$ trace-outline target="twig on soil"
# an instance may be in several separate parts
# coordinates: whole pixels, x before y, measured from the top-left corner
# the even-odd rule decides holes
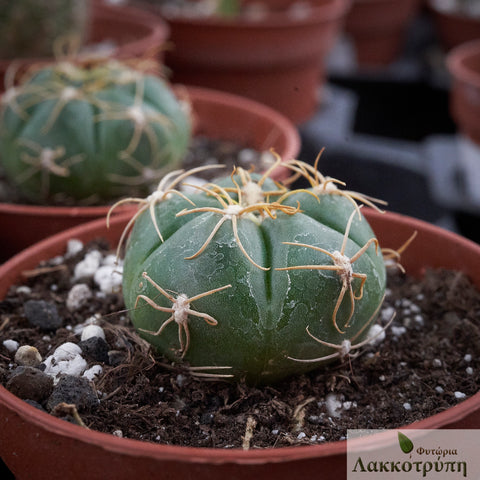
[[[315,401],[315,397],[310,397],[305,400],[296,406],[293,413],[294,427],[294,432],[299,432],[304,427],[305,411],[305,407],[311,402]]]
[[[6,328],[10,321],[10,318],[6,317],[0,325],[0,332]]]
[[[76,423],[80,426],[88,429],[88,428],[83,421],[80,416],[78,412],[77,408],[75,404],[69,404],[62,402],[55,406],[51,413],[55,416],[71,415],[74,419]]]
[[[31,278],[42,275],[60,271],[67,270],[69,270],[68,269],[67,265],[63,264],[59,265],[58,265],[50,267],[40,267],[30,270],[28,270],[22,271],[22,276],[26,278]]]
[[[253,436],[253,433],[256,426],[256,421],[253,417],[249,416],[247,419],[245,434],[242,438],[242,446],[243,450],[249,450],[250,448],[250,443]]]

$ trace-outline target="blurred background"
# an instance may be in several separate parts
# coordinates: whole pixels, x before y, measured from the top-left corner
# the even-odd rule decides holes
[[[414,216],[458,232],[476,241],[480,242],[480,147],[460,129],[451,112],[453,75],[447,68],[447,56],[453,47],[476,38],[480,39],[480,0],[467,2],[421,1],[407,22],[398,51],[392,57],[358,59],[351,32],[344,31],[328,58],[328,80],[323,95],[324,101],[314,116],[300,127],[303,142],[302,158],[313,158],[322,146],[327,147],[319,164],[324,173],[344,180],[351,189],[386,200],[390,210]],[[480,55],[476,59],[477,88],[480,87]],[[448,21],[460,28],[457,34],[446,30]],[[470,31],[464,21],[471,22]],[[480,121],[477,109],[476,120]]]

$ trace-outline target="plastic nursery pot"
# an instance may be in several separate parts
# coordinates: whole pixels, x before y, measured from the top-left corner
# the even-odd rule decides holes
[[[169,36],[169,29],[168,24],[158,17],[153,17],[140,9],[130,7],[109,5],[98,0],[93,0],[91,11],[91,24],[89,28],[89,35],[84,49],[89,52],[109,55],[121,59],[150,58],[156,62],[162,59],[162,49]],[[51,63],[54,58],[27,58],[14,60],[14,67],[18,76],[35,64]],[[0,93],[6,88],[5,81],[5,76],[13,60],[0,60]]]
[[[232,19],[168,17],[171,33],[172,48],[165,53],[165,62],[172,72],[172,81],[224,90],[251,98],[271,106],[283,113],[297,124],[304,122],[314,113],[318,106],[319,87],[324,81],[324,58],[334,44],[351,0],[310,0],[308,10],[301,15],[293,16],[285,11],[292,0],[275,1],[275,10],[258,19],[250,20],[241,17]]]
[[[480,115],[480,38],[478,39],[458,46],[451,50],[447,56],[447,66],[452,78],[450,94],[450,112],[460,132],[464,134],[480,146],[480,125],[479,121]]]
[[[283,115],[264,105],[252,100],[224,92],[196,87],[176,86],[177,92],[187,96],[191,103],[196,133],[215,139],[233,141],[240,145],[262,151],[272,148],[284,159],[296,158],[300,150],[300,136],[295,126]],[[0,262],[4,261],[20,250],[52,234],[91,220],[106,216],[110,206],[79,207],[27,205],[8,203],[0,203]],[[278,166],[273,177],[280,180],[287,175],[287,168]],[[122,212],[120,207],[116,213]]]
[[[401,52],[409,23],[418,11],[420,0],[353,0],[353,5],[347,15],[345,31],[352,39],[358,65],[362,67],[378,67],[387,65],[394,61]]]
[[[432,16],[437,36],[443,48],[447,51],[459,45],[480,38],[480,17],[476,17],[463,14],[459,12],[451,11],[442,8],[442,3],[437,0],[428,0],[427,4],[428,10]]]
[[[156,478],[160,473],[163,478],[206,480],[235,479],[290,480],[297,478],[346,479],[346,441],[312,446],[303,446],[258,450],[195,448],[157,444],[122,438],[90,430],[64,421],[38,410],[0,387],[0,455],[18,480],[35,478],[51,480],[69,478],[107,479]],[[464,271],[480,289],[480,245],[428,223],[398,214],[382,214],[366,209],[365,213],[382,246],[397,248],[415,231],[419,232],[416,238],[402,256],[402,263],[410,274],[420,276],[426,267],[442,267]],[[104,220],[100,220],[60,233],[25,250],[0,267],[0,300],[11,286],[22,281],[22,271],[32,269],[41,261],[64,253],[67,241],[74,237],[85,242],[99,236],[110,240],[114,246],[131,215],[114,217],[110,231],[106,229]],[[440,413],[410,425],[411,428],[480,428],[480,392],[468,399]]]

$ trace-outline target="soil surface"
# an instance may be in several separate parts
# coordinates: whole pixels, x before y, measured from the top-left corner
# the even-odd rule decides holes
[[[95,280],[88,276],[72,279],[75,266],[92,250],[100,251],[103,263],[108,263],[109,247],[101,240],[85,246],[77,252],[53,260],[26,274],[25,286],[12,287],[10,294],[0,303],[0,382],[33,404],[67,420],[83,424],[89,428],[133,439],[168,444],[223,448],[267,448],[328,442],[343,439],[348,428],[395,428],[440,412],[476,393],[480,384],[480,293],[462,273],[442,270],[427,272],[421,282],[393,270],[389,275],[388,292],[379,322],[385,325],[395,311],[396,317],[377,344],[362,346],[356,358],[348,358],[329,369],[299,376],[275,385],[260,388],[220,381],[205,381],[158,356],[136,335],[125,311],[121,294],[103,294]],[[80,376],[64,375],[54,388],[51,379],[32,391],[32,378],[44,377],[49,355],[65,341],[80,345],[82,357],[88,364],[82,369],[100,365],[102,370],[91,382]],[[42,358],[33,361],[34,367],[20,367],[14,342],[36,347]],[[81,340],[81,327],[92,321],[105,331],[105,341]],[[72,305],[72,285],[85,283],[92,293],[87,302]]]

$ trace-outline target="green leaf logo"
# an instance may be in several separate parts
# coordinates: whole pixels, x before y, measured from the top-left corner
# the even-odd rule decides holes
[[[407,436],[400,432],[398,432],[398,438],[400,447],[403,452],[407,454],[411,452],[412,451],[414,447],[413,443]]]

